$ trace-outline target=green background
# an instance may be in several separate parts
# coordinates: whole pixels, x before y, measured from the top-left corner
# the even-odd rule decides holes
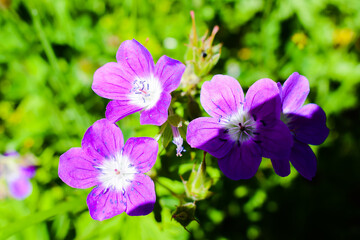
[[[351,239],[360,237],[360,179],[359,175],[360,165],[360,108],[359,104],[360,82],[360,0],[283,0],[201,1],[135,0],[113,1],[94,0],[82,1],[61,0],[57,1],[47,0],[20,1],[0,0],[0,152],[16,150],[22,154],[32,152],[38,159],[38,169],[33,182],[33,193],[23,201],[8,199],[0,200],[0,238],[23,239]],[[282,82],[293,72],[297,71],[309,79],[311,90],[307,102],[313,102],[321,106],[327,114],[327,125],[330,129],[330,135],[322,145],[313,148],[318,158],[318,173],[312,181],[305,180],[293,168],[290,176],[282,178],[274,174],[269,160],[264,159],[256,176],[249,180],[231,181],[219,172],[215,159],[207,157],[209,174],[214,178],[211,197],[197,203],[196,215],[200,223],[192,222],[189,226],[190,234],[171,218],[171,213],[179,203],[164,186],[182,194],[183,190],[179,175],[187,176],[192,166],[191,155],[200,160],[202,154],[185,144],[186,152],[182,158],[177,158],[172,144],[162,151],[155,167],[162,185],[156,184],[158,200],[153,214],[143,217],[129,217],[124,214],[102,222],[91,220],[86,205],[86,196],[91,191],[68,188],[57,176],[59,156],[72,147],[79,147],[84,133],[93,122],[103,117],[108,100],[97,96],[91,89],[93,72],[105,63],[115,60],[115,54],[122,41],[135,38],[142,43],[149,39],[146,45],[155,61],[164,54],[184,62],[184,57],[191,27],[190,9],[195,11],[198,35],[218,24],[220,28],[214,43],[223,43],[221,57],[208,79],[214,74],[226,74],[237,78],[245,90],[258,79],[266,77]],[[156,136],[158,127],[139,125],[139,114],[133,114],[118,123],[126,139],[133,136]],[[178,112],[186,112],[186,108],[178,106]]]

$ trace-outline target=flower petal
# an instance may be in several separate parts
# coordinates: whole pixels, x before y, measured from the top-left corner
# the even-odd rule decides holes
[[[230,150],[235,143],[229,137],[216,119],[207,117],[202,117],[194,120],[189,123],[187,130],[187,134],[186,139],[191,147],[200,149],[205,151],[217,158],[220,158],[226,155]]]
[[[261,79],[255,82],[248,90],[245,99],[245,105],[244,109],[250,112],[252,116],[256,119],[280,119],[281,107],[281,102],[279,92],[277,85],[273,80],[264,78],[266,79]]]
[[[264,121],[257,125],[257,129],[258,135],[255,134],[254,141],[257,142],[262,149],[264,157],[272,159],[289,159],[291,148],[293,144],[293,138],[288,128],[281,120],[275,120],[271,122],[264,122]]]
[[[289,76],[289,78],[285,81],[281,91],[282,99],[282,108],[284,113],[294,112],[295,111],[303,105],[310,91],[308,79],[296,72],[293,73],[293,74]]]
[[[309,180],[310,180],[315,176],[317,168],[317,164],[316,157],[311,148],[306,144],[296,140],[294,140],[294,145],[292,149],[290,157],[290,161],[298,172],[304,177]]]
[[[261,153],[261,149],[255,142],[251,141],[246,141],[239,144],[234,144],[234,147],[230,150],[228,154],[218,160],[218,164],[220,169],[224,174],[227,177],[233,180],[248,179],[254,176],[258,169],[262,159]]]
[[[144,78],[148,77],[152,75],[154,71],[154,64],[153,59],[149,51],[142,45],[134,39],[132,40],[128,40],[123,42],[120,46],[116,55],[116,58],[121,67],[126,70],[128,74],[138,78]]]
[[[133,165],[142,173],[148,172],[156,162],[157,155],[158,151],[158,144],[156,140],[152,138],[148,137],[133,137],[128,139],[124,147],[123,154],[128,157]]]
[[[140,125],[149,124],[160,126],[167,120],[168,116],[168,109],[170,105],[171,101],[171,96],[170,94],[166,92],[162,92],[160,98],[156,104],[156,105],[149,109],[147,109],[140,113]]]
[[[92,187],[99,183],[98,177],[99,171],[94,167],[99,164],[96,159],[92,158],[80,148],[72,148],[60,156],[60,159],[58,169],[58,174],[61,180],[68,185],[74,188],[80,188],[82,189]]]
[[[290,168],[290,163],[288,158],[279,159],[277,158],[272,158],[271,160],[274,170],[276,174],[282,177],[285,177],[289,175],[291,171]]]
[[[24,176],[28,178],[30,178],[34,177],[34,176],[36,172],[36,166],[27,166],[25,167],[21,167],[21,172],[23,175]]]
[[[20,200],[25,198],[29,196],[31,194],[32,190],[32,186],[30,182],[29,178],[28,178],[24,176],[19,176],[18,178],[8,182],[9,190],[10,194],[15,198]]]
[[[87,203],[91,217],[95,220],[99,220],[100,221],[111,218],[125,211],[126,207],[126,202],[121,192],[110,189],[106,189],[101,186],[98,186],[92,190],[89,194],[87,198]]]
[[[96,159],[101,160],[105,157],[113,156],[116,153],[121,151],[124,144],[123,136],[121,130],[116,124],[112,123],[106,119],[100,119],[94,123],[91,127],[89,127],[84,136],[82,142],[82,149],[86,152],[91,156]]]
[[[309,144],[318,145],[324,142],[327,137],[329,133],[329,129],[326,126],[326,115],[322,108],[315,104],[307,104],[293,113],[287,115],[289,121],[287,125],[294,135],[296,139],[302,142]]]
[[[142,110],[142,108],[138,106],[131,104],[129,100],[114,100],[109,102],[106,108],[106,112],[105,114],[106,118],[111,122],[114,123],[127,116],[134,113]]]
[[[155,67],[155,78],[160,79],[158,80],[162,83],[163,89],[163,90],[167,92],[171,92],[178,88],[179,84],[180,84],[181,78],[185,70],[185,65],[179,61],[168,57],[164,55],[158,61]]]
[[[20,157],[19,153],[15,151],[8,151],[4,153],[3,156],[8,157]]]
[[[132,88],[132,83],[135,77],[127,73],[124,69],[120,64],[114,62],[110,62],[96,70],[94,74],[92,88],[95,93],[100,96],[106,98],[111,99],[122,100],[127,99],[127,96]]]
[[[146,175],[142,174],[136,174],[135,178],[125,191],[125,193],[127,200],[127,204],[126,213],[131,216],[147,215],[153,211],[154,205],[156,201],[155,189],[154,184],[150,177]]]
[[[200,98],[201,104],[207,113],[212,117],[217,118],[231,115],[232,113],[236,112],[241,108],[244,101],[244,96],[243,91],[238,81],[230,76],[222,75],[215,75],[211,81],[204,82],[204,84],[202,85]]]

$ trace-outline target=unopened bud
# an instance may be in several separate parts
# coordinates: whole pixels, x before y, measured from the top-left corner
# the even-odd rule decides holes
[[[220,57],[221,49],[221,43],[213,46],[213,42],[216,34],[219,30],[218,26],[214,27],[210,36],[208,36],[208,31],[199,39],[198,39],[195,22],[195,15],[192,10],[190,14],[192,19],[192,28],[190,34],[188,48],[185,57],[187,67],[186,74],[183,75],[181,83],[183,87],[187,87],[199,83],[200,78],[208,74],[218,61]],[[198,78],[192,77],[194,73]],[[195,84],[193,80],[197,80]]]
[[[178,222],[187,230],[186,228],[193,220],[197,221],[195,217],[195,213],[196,207],[195,203],[187,203],[177,207],[175,211],[172,215],[172,219],[174,219]]]
[[[182,179],[187,197],[192,199],[196,201],[202,200],[206,198],[212,194],[209,190],[212,185],[213,181],[211,178],[209,178],[206,172],[206,169],[205,156],[204,159],[200,165],[199,166],[197,170],[195,170],[196,163],[194,166],[189,178],[187,182]]]

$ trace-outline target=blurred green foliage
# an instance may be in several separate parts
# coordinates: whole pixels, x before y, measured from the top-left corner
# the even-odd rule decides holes
[[[360,165],[359,134],[360,108],[359,104],[360,70],[360,2],[356,0],[225,0],[196,0],[192,1],[142,0],[107,1],[101,0],[76,1],[64,0],[55,1],[45,0],[0,0],[0,152],[16,150],[23,154],[32,151],[38,158],[39,169],[32,182],[34,190],[31,196],[23,201],[8,199],[0,200],[0,237],[14,239],[310,239],[316,238],[345,239],[360,237],[359,220]],[[173,144],[162,150],[153,174],[157,174],[156,188],[158,200],[153,214],[143,217],[129,217],[124,214],[103,222],[97,222],[91,219],[85,205],[87,191],[69,188],[57,176],[58,157],[70,148],[80,146],[84,131],[98,119],[103,118],[107,101],[91,91],[92,76],[95,70],[107,62],[114,61],[117,49],[122,41],[134,38],[147,46],[155,61],[164,54],[184,62],[191,26],[190,10],[195,10],[199,36],[217,24],[220,28],[214,42],[223,44],[220,59],[211,74],[226,74],[237,78],[245,90],[258,79],[267,77],[282,82],[295,70],[310,80],[311,92],[307,100],[321,105],[328,116],[329,137],[323,145],[313,148],[318,154],[318,175],[310,182],[301,178],[293,168],[290,176],[282,178],[274,174],[269,160],[264,160],[257,175],[250,180],[234,181],[225,178],[217,168],[216,159],[208,157],[208,173],[214,180],[211,197],[197,203],[196,216],[200,223],[193,221],[188,227],[192,234],[187,233],[181,225],[171,220],[171,214],[180,203],[174,194],[185,194],[179,175],[188,180],[194,161],[200,163],[203,152],[191,150],[187,144],[183,158],[176,158]],[[159,132],[156,126],[139,126],[139,116],[135,114],[118,122],[126,139],[133,136],[154,136]],[[188,112],[182,104],[177,104],[174,111],[186,120],[192,119],[194,113]],[[189,105],[199,102],[198,93],[193,100],[189,100]],[[196,108],[196,114],[206,116],[205,112]]]

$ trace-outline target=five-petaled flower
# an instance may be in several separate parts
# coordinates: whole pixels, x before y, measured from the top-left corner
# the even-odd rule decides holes
[[[205,110],[211,117],[203,117],[196,119],[189,123],[187,130],[187,141],[192,147],[201,149],[209,153],[218,159],[218,163],[221,170],[226,176],[233,180],[246,179],[253,177],[261,162],[263,156],[271,159],[275,172],[281,176],[285,176],[289,174],[290,170],[287,165],[290,152],[293,142],[292,137],[288,128],[280,119],[281,103],[278,88],[275,82],[270,79],[261,79],[254,83],[249,89],[245,98],[243,91],[238,81],[231,77],[223,75],[215,75],[211,81],[204,83],[201,89],[200,101]]]
[[[167,120],[171,97],[170,93],[178,87],[183,73],[185,69],[185,65],[178,61],[165,56],[161,57],[155,66],[151,55],[147,49],[135,40],[127,40],[122,43],[116,55],[117,62],[110,62],[99,68],[95,73],[92,88],[95,93],[104,98],[112,99],[107,106],[105,115],[108,120],[115,122],[130,114],[140,111],[140,124],[146,124],[161,125]]]
[[[20,200],[26,198],[31,194],[32,190],[32,185],[30,179],[35,175],[36,169],[34,162],[34,157],[31,155],[20,156],[17,152],[13,151],[11,152],[7,152],[0,156],[0,185],[4,179],[7,185],[8,185],[8,189],[5,188],[0,190],[0,199],[6,196],[9,194],[13,197]]]
[[[310,180],[315,176],[317,163],[315,154],[307,144],[318,145],[323,143],[329,134],[329,130],[326,126],[326,115],[322,108],[317,105],[312,103],[302,106],[304,103],[310,90],[308,80],[303,76],[295,72],[286,80],[283,86],[278,82],[282,105],[282,113],[281,118],[290,130],[293,136],[294,144],[292,148],[289,160],[298,172],[304,177]]]
[[[72,148],[63,154],[60,158],[58,173],[60,178],[68,185],[75,188],[87,188],[96,186],[90,193],[87,198],[87,204],[92,218],[96,220],[105,220],[121,213],[125,211],[129,216],[148,215],[153,209],[156,198],[154,184],[150,177],[144,174],[150,170],[156,161],[158,149],[158,144],[154,139],[146,137],[131,138],[124,144],[123,136],[121,130],[115,124],[110,122],[106,119],[102,119],[95,122],[86,132],[83,139],[81,148]]]

